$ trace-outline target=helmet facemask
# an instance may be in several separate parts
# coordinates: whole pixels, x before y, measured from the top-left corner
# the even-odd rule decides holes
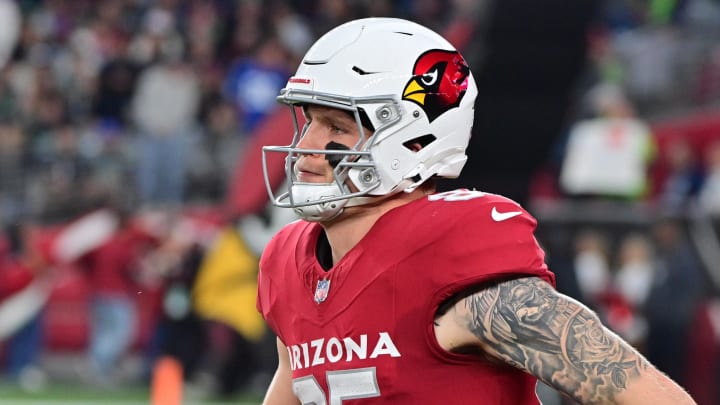
[[[277,99],[290,107],[294,131],[292,143],[286,147],[272,146],[263,147],[263,162],[266,185],[275,205],[287,208],[293,208],[300,217],[312,221],[327,221],[339,215],[345,207],[365,204],[370,201],[372,192],[381,185],[381,179],[371,152],[372,146],[382,132],[394,125],[400,120],[399,107],[391,96],[362,98],[342,97],[299,90],[284,89]],[[328,145],[328,149],[299,149],[297,146],[307,130],[307,124],[301,125],[298,110],[309,104],[319,105],[347,111],[355,120],[359,135],[358,141],[351,148],[340,144]],[[323,154],[333,170],[333,181],[329,183],[315,183],[303,182],[298,179],[295,167],[299,157],[305,154]],[[275,197],[268,182],[266,152],[276,152],[285,153],[285,169],[288,188]],[[373,132],[373,126],[363,109],[362,104],[383,104],[377,113],[380,126]]]

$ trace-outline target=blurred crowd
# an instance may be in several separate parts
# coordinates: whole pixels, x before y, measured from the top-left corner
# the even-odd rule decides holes
[[[0,77],[0,302],[42,279],[38,287],[52,297],[48,284],[80,273],[93,304],[88,310],[88,351],[96,382],[111,385],[113,369],[129,350],[140,351],[147,362],[143,374],[150,379],[152,361],[165,353],[180,358],[189,376],[212,360],[222,394],[232,393],[260,371],[272,370],[272,356],[263,357],[266,341],[251,315],[239,320],[194,308],[221,308],[226,304],[193,295],[196,287],[226,271],[233,282],[251,291],[257,256],[271,230],[283,223],[266,210],[243,218],[228,218],[221,209],[187,221],[190,207],[223,207],[233,183],[263,176],[259,171],[237,174],[257,131],[278,107],[274,99],[311,43],[330,28],[359,16],[393,16],[409,18],[445,34],[472,61],[482,61],[481,37],[492,2],[467,0],[271,0],[17,0],[17,42],[9,49]],[[720,213],[720,127],[716,139],[697,144],[680,137],[665,145],[656,138],[653,121],[720,105],[720,3],[710,0],[599,1],[598,18],[589,35],[588,63],[570,110],[567,134],[558,134],[558,152],[549,158],[553,179],[543,193],[557,199],[661,202],[666,218],[684,218],[698,200],[710,212]],[[688,386],[696,386],[687,370],[693,339],[702,340],[706,335],[688,333],[703,324],[720,336],[720,321],[702,323],[714,294],[711,272],[683,231],[683,221],[655,221],[636,232],[609,232],[601,226],[572,234],[556,252],[557,241],[547,234],[549,255],[561,289],[595,308],[616,331],[641,348],[661,369]],[[9,336],[0,334],[8,376],[18,377],[28,365],[39,366],[44,348],[42,310]],[[67,224],[101,208],[113,214],[92,226],[104,229],[68,260],[46,246]],[[139,341],[137,324],[142,316],[151,325]],[[661,178],[653,177],[652,170],[661,159],[665,167]],[[152,296],[138,309],[138,290]],[[204,353],[208,341],[213,341],[219,352]],[[244,314],[255,311],[251,300],[240,312]],[[226,269],[217,263],[234,263],[238,267]],[[710,404],[718,393],[705,393]],[[719,358],[708,354],[714,368]]]
[[[75,217],[100,201],[119,200],[131,207],[222,200],[230,174],[246,140],[258,123],[276,106],[275,97],[300,57],[315,38],[333,26],[360,15],[404,15],[440,28],[450,9],[437,2],[258,1],[254,0],[183,1],[173,0],[150,1],[134,0],[78,1],[18,1],[22,15],[18,43],[9,56],[0,81],[0,163],[0,204],[4,223],[26,215],[48,223]]]

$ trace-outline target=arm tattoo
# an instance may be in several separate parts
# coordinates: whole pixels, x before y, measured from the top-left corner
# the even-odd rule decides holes
[[[638,377],[648,366],[645,360],[626,343],[603,326],[595,314],[579,303],[558,293],[548,284],[540,279],[531,277],[507,281],[466,297],[464,301],[467,317],[465,321],[469,330],[484,342],[503,360],[533,374],[550,385],[584,403],[597,403],[611,400],[625,388],[629,380]]]

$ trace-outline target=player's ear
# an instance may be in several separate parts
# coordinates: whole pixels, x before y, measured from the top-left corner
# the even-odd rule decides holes
[[[417,142],[414,142],[407,145],[406,145],[411,151],[416,152],[420,151],[423,147],[422,144],[421,144]]]

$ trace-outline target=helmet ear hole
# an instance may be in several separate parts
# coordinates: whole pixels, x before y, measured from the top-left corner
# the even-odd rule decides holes
[[[412,139],[405,142],[403,144],[404,147],[414,152],[417,152],[431,143],[437,139],[434,135],[430,134],[426,134]]]

